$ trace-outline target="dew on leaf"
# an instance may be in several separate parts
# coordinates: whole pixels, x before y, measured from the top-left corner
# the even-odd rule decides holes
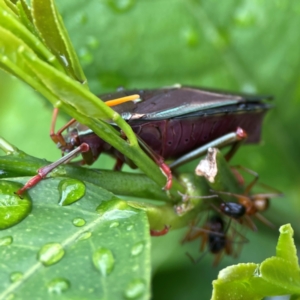
[[[133,229],[133,225],[129,225],[126,227],[127,231],[131,231]]]
[[[87,39],[87,46],[91,49],[97,49],[99,46],[99,41],[96,37],[92,36],[89,36]]]
[[[136,214],[135,210],[128,206],[126,202],[118,199],[114,199],[114,200],[106,201],[102,202],[96,209],[96,212],[102,217],[107,220],[113,220],[125,218],[129,218],[131,216]]]
[[[111,273],[114,267],[115,261],[114,257],[111,251],[112,250],[110,250],[106,248],[100,248],[93,252],[93,262],[95,267],[100,271],[103,276],[106,276]]]
[[[78,180],[74,179],[64,179],[59,183],[59,187],[58,188],[60,193],[60,197],[59,204],[60,205],[64,206],[69,205],[77,201],[83,197],[85,193],[85,184],[82,182]]]
[[[109,227],[112,228],[114,228],[119,226],[119,222],[112,222]]]
[[[19,272],[13,272],[10,274],[10,278],[11,282],[16,282],[22,279],[23,277],[23,273]]]
[[[91,237],[92,233],[88,231],[87,231],[83,233],[78,237],[78,241],[85,240]]]
[[[69,65],[69,63],[66,57],[67,56],[61,55],[59,56],[61,61],[65,66],[66,67],[70,66]]]
[[[86,223],[86,221],[84,219],[80,218],[74,218],[72,224],[73,222],[73,225],[77,227],[81,227],[85,225]]]
[[[143,242],[139,242],[137,243],[132,247],[131,251],[131,255],[133,256],[137,256],[137,255],[141,254],[144,248],[144,244]]]
[[[15,182],[7,181],[0,181],[0,230],[9,228],[17,224],[27,217],[31,211],[32,206],[31,199],[26,191],[22,196],[22,199],[14,193],[24,185]]]
[[[49,293],[57,294],[61,294],[70,288],[70,282],[67,280],[63,278],[56,278],[52,280],[46,285]]]
[[[190,28],[186,28],[182,31],[182,35],[185,42],[188,47],[192,48],[196,47],[199,43],[199,36],[198,32],[194,29],[189,27]]]
[[[43,265],[48,266],[52,265],[56,263],[61,260],[64,255],[65,252],[61,244],[57,243],[49,243],[47,244],[46,244],[39,250],[37,258]]]
[[[140,279],[135,279],[129,283],[124,293],[125,298],[130,299],[135,299],[141,296],[145,293],[145,289],[146,287],[144,281]]]
[[[0,239],[0,246],[7,246],[12,244],[13,240],[12,236],[6,236],[1,238]]]
[[[106,2],[110,8],[116,12],[123,12],[127,11],[132,8],[136,1],[137,0],[106,0]]]

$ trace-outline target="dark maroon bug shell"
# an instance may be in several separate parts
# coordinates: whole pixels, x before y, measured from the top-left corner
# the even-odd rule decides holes
[[[252,96],[233,94],[188,87],[183,87],[179,88],[170,88],[151,90],[140,90],[120,91],[115,93],[103,95],[100,98],[105,101],[133,94],[139,94],[142,101],[135,103],[129,102],[112,107],[129,123],[133,130],[146,144],[165,159],[172,158],[177,158],[207,143],[228,133],[236,131],[237,127],[241,127],[248,134],[247,143],[256,143],[260,140],[260,136],[263,116],[271,106],[263,101],[269,97]],[[100,139],[92,138],[94,146],[91,147],[95,158],[103,151],[112,153],[122,159],[122,155]],[[92,139],[87,135],[80,135],[80,142],[88,142]]]

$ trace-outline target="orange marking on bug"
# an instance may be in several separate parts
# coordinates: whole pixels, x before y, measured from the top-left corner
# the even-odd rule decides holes
[[[139,101],[140,99],[140,95],[136,94],[128,96],[127,96],[111,100],[106,101],[105,103],[106,105],[111,107],[114,106],[127,102],[131,101],[136,102],[134,101]]]

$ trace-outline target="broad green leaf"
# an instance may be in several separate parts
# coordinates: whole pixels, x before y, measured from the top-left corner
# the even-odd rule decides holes
[[[149,253],[150,247],[148,222],[145,213],[131,208],[123,201],[119,200],[111,193],[92,184],[84,183],[86,188],[84,197],[68,206],[59,206],[60,195],[58,189],[61,178],[43,180],[33,189],[29,193],[32,199],[33,210],[24,220],[9,229],[0,231],[0,269],[0,299],[6,299],[14,295],[14,299],[33,299],[49,297],[59,294],[61,299],[116,299],[126,298],[149,299],[150,265]],[[19,178],[14,181],[24,183],[27,178]]]
[[[294,265],[283,259],[279,257],[272,257],[267,259],[262,263],[260,268],[261,276],[263,279],[272,284],[282,288],[285,292],[280,293],[282,294],[289,294],[300,293],[300,278],[299,269],[298,265]],[[277,295],[274,292],[273,295]]]

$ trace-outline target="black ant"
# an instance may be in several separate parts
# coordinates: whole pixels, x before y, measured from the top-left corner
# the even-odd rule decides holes
[[[269,227],[274,228],[273,224],[260,214],[262,212],[266,210],[269,206],[270,198],[283,195],[276,190],[276,193],[263,193],[250,195],[250,192],[259,179],[258,174],[253,171],[240,166],[235,168],[240,168],[247,172],[251,174],[255,177],[246,187],[243,194],[237,194],[229,192],[225,192],[212,190],[210,191],[216,194],[232,196],[238,200],[238,203],[234,202],[222,202],[217,210],[221,211],[224,214],[232,218],[242,222],[243,218],[245,219],[248,225],[252,230],[256,231],[257,229],[250,216],[254,216]],[[265,188],[275,190],[269,186],[263,185]],[[238,179],[243,178],[239,177]]]
[[[229,256],[236,257],[238,253],[234,251],[232,245],[233,243],[234,233],[230,238],[227,233],[230,225],[230,221],[226,227],[226,224],[220,215],[214,214],[209,219],[206,223],[203,228],[198,228],[194,226],[191,226],[190,229],[181,243],[194,240],[201,236],[200,252],[204,251],[206,245],[208,245],[208,251],[215,255],[213,266],[217,266],[221,260],[224,253]],[[187,254],[194,263],[198,263],[203,257],[203,255],[196,260],[188,253]],[[245,241],[243,243],[247,241],[244,237]]]

